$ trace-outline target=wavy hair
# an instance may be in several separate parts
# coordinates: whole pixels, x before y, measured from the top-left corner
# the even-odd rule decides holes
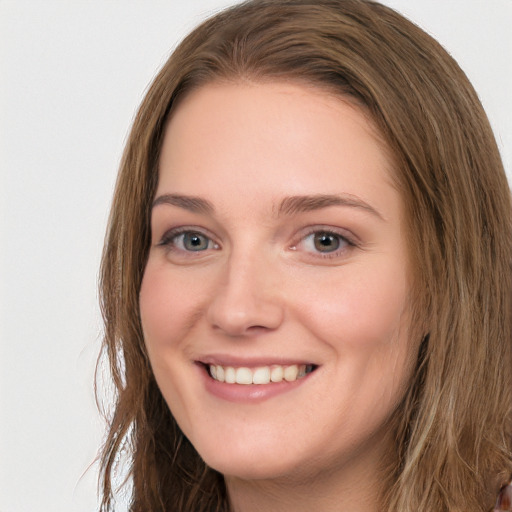
[[[204,22],[181,43],[152,82],[134,121],[119,170],[101,266],[100,288],[104,325],[104,347],[117,394],[101,459],[102,512],[113,510],[113,471],[124,445],[128,445],[132,487],[131,512],[209,512],[230,510],[222,475],[207,467],[176,424],[156,384],[147,355],[139,315],[139,293],[150,242],[150,211],[158,179],[157,167],[164,129],[177,101],[192,90],[215,81],[288,81],[315,86],[353,100],[370,115],[395,165],[393,179],[404,201],[406,213],[406,237],[413,269],[413,335],[422,340],[416,369],[406,395],[393,417],[397,454],[388,468],[389,485],[381,509],[391,511],[473,512],[492,509],[497,492],[512,472],[511,441],[511,332],[510,317],[511,207],[509,190],[494,135],[475,91],[458,65],[434,39],[390,8],[369,0],[253,0],[227,9]]]

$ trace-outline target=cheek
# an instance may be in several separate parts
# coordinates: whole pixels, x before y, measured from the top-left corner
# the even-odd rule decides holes
[[[300,306],[301,312],[307,317],[308,321],[325,341],[337,341],[347,347],[364,351],[366,347],[369,351],[387,346],[401,334],[407,323],[407,287],[403,273],[389,271],[371,272],[367,270],[359,275],[353,272],[333,278],[315,279],[315,286],[309,288],[309,292]]]
[[[145,340],[149,350],[160,344],[174,343],[181,339],[182,334],[198,315],[197,311],[201,311],[201,287],[196,279],[169,272],[168,265],[155,263],[150,259],[146,267],[142,281],[139,302],[142,326]]]
[[[191,283],[186,286],[180,286],[180,279],[168,271],[168,266],[161,264],[150,259],[145,270],[141,286],[139,304],[142,328],[146,347],[153,372],[159,387],[173,414],[186,426],[192,424],[189,416],[186,398],[190,392],[188,375],[190,364],[183,349],[183,341],[186,333],[197,317],[196,311],[198,307],[197,291]]]
[[[334,360],[332,382],[340,394],[347,393],[358,403],[366,403],[368,408],[358,410],[363,422],[374,416],[384,417],[397,405],[410,381],[415,359],[415,348],[409,338],[409,319],[406,279],[402,272],[395,272],[392,266],[388,270],[371,272],[367,266],[364,275],[357,276],[355,271],[336,280],[317,280],[315,288],[301,306],[304,322],[315,336],[330,348]],[[357,415],[354,409],[351,414]]]
[[[149,263],[143,277],[140,293],[139,303],[142,327],[146,344],[150,341],[149,348],[151,348],[152,343],[162,337],[173,323],[168,321],[169,317],[173,315],[177,305],[173,297],[168,291],[166,280],[159,278],[158,272],[153,271]]]

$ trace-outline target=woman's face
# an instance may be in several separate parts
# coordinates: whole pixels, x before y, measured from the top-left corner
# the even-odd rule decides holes
[[[228,476],[259,479],[300,476],[308,479],[322,471],[343,471],[358,465],[367,472],[378,464],[389,443],[388,420],[402,398],[409,381],[417,348],[408,338],[409,316],[409,281],[402,201],[390,178],[393,167],[366,116],[351,104],[313,88],[285,83],[271,84],[221,84],[204,86],[188,95],[175,110],[166,131],[159,163],[159,182],[152,212],[152,243],[140,293],[140,309],[145,340],[156,380],[181,429],[209,465]]]

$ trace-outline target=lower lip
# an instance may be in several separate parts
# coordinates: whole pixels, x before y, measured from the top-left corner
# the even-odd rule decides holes
[[[245,384],[231,384],[217,381],[211,377],[205,367],[200,365],[200,369],[205,383],[206,390],[213,395],[224,400],[237,403],[258,403],[282,394],[296,389],[308,380],[313,372],[292,382],[284,381],[276,383],[244,385]]]

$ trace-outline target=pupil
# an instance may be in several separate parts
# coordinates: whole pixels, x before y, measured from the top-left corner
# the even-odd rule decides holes
[[[195,251],[201,250],[205,250],[208,245],[207,239],[201,235],[196,233],[189,233],[184,235],[184,245],[187,249]]]
[[[322,252],[329,252],[334,251],[338,249],[340,244],[339,238],[335,235],[326,233],[321,233],[316,235],[314,241],[316,249]]]

